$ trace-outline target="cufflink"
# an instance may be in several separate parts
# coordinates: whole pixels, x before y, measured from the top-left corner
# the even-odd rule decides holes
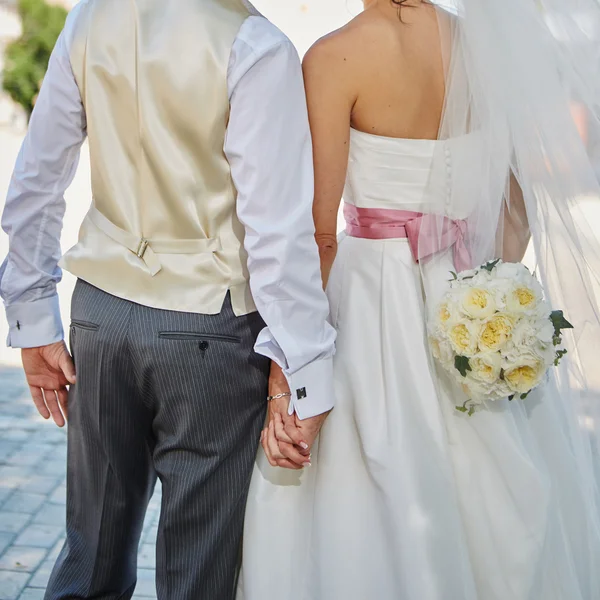
[[[307,396],[306,388],[304,387],[296,390],[297,399],[300,400],[306,398]]]

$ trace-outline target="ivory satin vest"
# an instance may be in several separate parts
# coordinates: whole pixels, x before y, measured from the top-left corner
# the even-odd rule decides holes
[[[93,204],[81,227],[78,243],[62,257],[61,266],[74,275],[115,296],[155,308],[209,314],[219,313],[228,290],[237,316],[256,310],[248,285],[247,259],[243,246],[244,231],[236,215],[236,194],[223,150],[229,109],[227,74],[232,45],[241,26],[250,13],[241,0],[89,0],[80,7],[71,48],[71,62],[86,113],[90,153]]]

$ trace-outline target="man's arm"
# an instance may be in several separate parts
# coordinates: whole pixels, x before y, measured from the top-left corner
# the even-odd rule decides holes
[[[30,122],[28,132],[21,148],[11,180],[2,219],[2,227],[9,237],[9,253],[0,269],[0,294],[4,300],[9,327],[8,345],[19,348],[38,347],[61,341],[63,334],[56,287],[61,278],[61,271],[57,265],[61,253],[60,236],[65,208],[64,193],[75,175],[81,146],[85,138],[85,117],[79,91],[72,73],[66,43],[66,36],[64,31],[57,41]]]
[[[33,399],[41,415],[48,420],[51,415],[58,426],[64,425],[67,411],[67,385],[75,383],[75,373],[72,361],[64,342],[56,287],[62,276],[57,264],[60,257],[60,236],[65,207],[64,193],[75,175],[81,146],[85,138],[85,116],[79,91],[72,72],[67,45],[67,26],[59,38],[51,57],[46,75],[31,118],[27,135],[20,151],[10,185],[1,224],[9,237],[9,253],[0,270],[0,293],[5,303],[9,329],[8,345],[22,349],[23,365]]]
[[[225,149],[238,193],[238,215],[246,230],[245,245],[249,258],[250,284],[255,302],[267,326],[257,340],[256,351],[270,358],[282,368],[291,388],[290,408],[301,419],[307,419],[327,412],[333,408],[332,360],[336,332],[327,322],[329,307],[322,285],[312,214],[313,184],[312,150],[301,66],[297,53],[289,40],[279,39],[242,76],[231,95],[231,113]]]

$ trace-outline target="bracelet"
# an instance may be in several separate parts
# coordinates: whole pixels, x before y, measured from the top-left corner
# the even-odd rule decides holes
[[[268,402],[279,399],[285,397],[291,397],[291,393],[282,393],[272,396],[268,396],[267,399]]]

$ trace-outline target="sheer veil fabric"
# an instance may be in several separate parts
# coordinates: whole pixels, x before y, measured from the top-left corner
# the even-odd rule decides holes
[[[444,163],[448,179],[445,215],[437,215],[436,235],[441,237],[445,218],[466,220],[466,242],[473,268],[498,257],[520,261],[519,240],[513,226],[527,219],[532,239],[526,262],[538,276],[554,309],[562,309],[575,328],[566,335],[567,358],[550,376],[549,381],[525,401],[497,401],[471,418],[445,418],[450,444],[459,437],[465,454],[455,453],[454,464],[468,536],[472,539],[482,534],[469,529],[469,522],[481,524],[477,515],[486,493],[499,493],[498,480],[486,490],[485,478],[503,477],[502,473],[477,472],[472,453],[483,452],[500,457],[509,445],[524,444],[539,484],[517,489],[518,474],[504,485],[505,499],[524,515],[537,503],[537,513],[531,512],[531,539],[526,541],[523,529],[515,529],[515,546],[524,550],[529,543],[532,554],[561,550],[563,556],[548,557],[540,562],[558,571],[542,574],[565,592],[556,598],[600,598],[600,584],[593,565],[600,564],[600,504],[597,485],[600,474],[600,313],[600,187],[589,141],[600,137],[600,4],[595,0],[463,0],[437,7],[447,81],[446,99],[428,193],[439,194]],[[449,278],[447,263],[434,259],[420,262],[428,312],[432,313]],[[437,385],[446,391],[439,394],[456,400],[464,394],[438,370]],[[545,523],[534,535],[534,521],[543,513]],[[418,242],[430,245],[431,227]],[[476,572],[489,572],[476,566],[480,557],[472,556]],[[493,526],[495,533],[508,538],[510,527],[503,533]],[[464,494],[470,485],[474,494]],[[567,480],[573,487],[564,490]]]

